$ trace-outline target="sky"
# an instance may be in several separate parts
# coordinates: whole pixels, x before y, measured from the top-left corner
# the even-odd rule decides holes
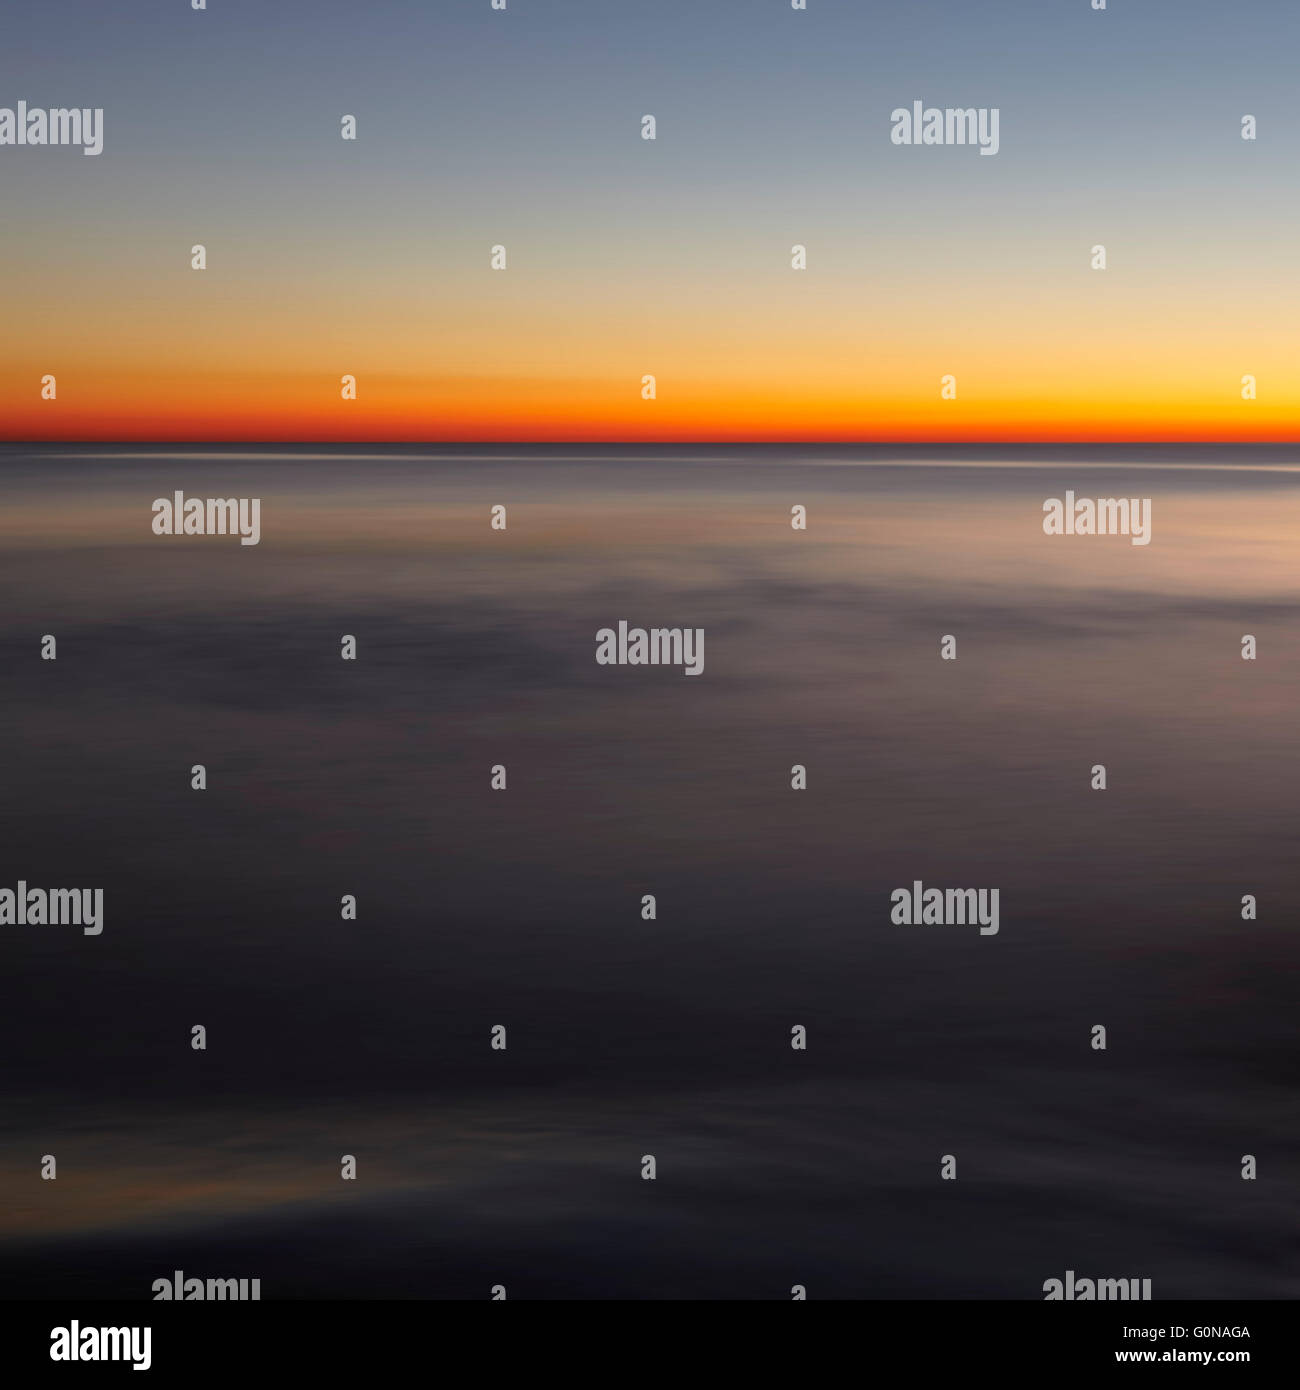
[[[1300,11],[1290,0],[1112,0],[1099,12],[1086,0],[807,0],[577,0],[431,0],[427,3],[224,0],[69,4],[15,7],[0,52],[0,105],[103,107],[104,152],[0,146],[0,438],[187,440],[1292,440],[1300,438],[1299,110],[1293,99]],[[999,109],[1000,150],[892,144],[891,111],[914,103]],[[339,138],[345,114],[357,117],[357,140]],[[807,247],[807,270],[791,269],[793,245]],[[1255,142],[1240,138],[1245,114],[1259,123]],[[191,269],[193,245],[206,247],[207,269]],[[507,270],[491,269],[493,246],[506,247]],[[1106,246],[1107,269],[1091,269],[1093,246]],[[656,140],[640,138],[645,114],[656,116]]]

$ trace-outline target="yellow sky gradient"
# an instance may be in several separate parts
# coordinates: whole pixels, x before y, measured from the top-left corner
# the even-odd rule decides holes
[[[90,267],[54,302],[20,289],[16,309],[29,330],[0,347],[0,436],[13,440],[465,440],[1285,441],[1300,438],[1300,368],[1291,327],[1266,276],[1233,276],[1213,287],[1172,271],[1148,284],[1130,275],[1033,267],[1008,295],[1005,267],[983,281],[961,267],[924,278],[913,260],[899,277],[857,283],[843,272],[677,277],[664,265],[640,282],[619,275],[591,285],[567,275],[477,273],[445,291],[411,291],[392,269],[332,291],[318,275],[226,282],[215,272],[173,271],[153,282],[141,267],[112,284]],[[55,375],[57,399],[42,400],[42,376]],[[941,398],[941,379],[956,376],[956,400]],[[343,375],[356,377],[357,399],[342,399]],[[1242,377],[1255,376],[1257,400],[1242,399]],[[655,376],[656,399],[642,399],[642,377]]]

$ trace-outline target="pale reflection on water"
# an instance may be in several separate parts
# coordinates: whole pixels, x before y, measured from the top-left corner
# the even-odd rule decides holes
[[[1294,942],[1286,926],[1295,897],[1298,475],[1284,452],[1178,458],[1093,450],[1074,458],[908,458],[830,451],[385,452],[286,456],[271,450],[67,456],[0,450],[0,693],[6,712],[3,882],[103,885],[104,935],[3,927],[7,1116],[0,1152],[5,1287],[140,1295],[173,1267],[263,1277],[265,1294],[479,1296],[504,1268],[529,1296],[786,1296],[793,1281],[827,1296],[1034,1296],[1063,1269],[1154,1278],[1156,1297],[1294,1297]],[[891,926],[889,890],[912,881],[1001,888],[1000,934]],[[706,629],[706,674],[595,666],[595,630],[618,621]],[[190,496],[261,496],[263,543],[152,536],[150,502],[181,487]],[[1044,536],[1041,504],[1065,493],[1152,498],[1153,543]],[[358,1155],[360,1182],[338,1181],[340,1154]],[[959,1183],[938,1183],[943,1153],[959,1155]],[[42,634],[58,635],[57,664],[36,659]],[[1260,1180],[1240,1181],[1241,1154],[1259,1155]],[[56,1184],[36,1176],[45,1152],[60,1158]],[[357,636],[360,661],[339,661],[341,634]],[[657,1183],[639,1181],[645,1152],[660,1157]],[[358,895],[358,921],[339,920],[341,894]],[[494,1023],[510,1028],[506,1054],[487,1046]],[[208,766],[208,791],[189,790],[192,763]],[[193,1023],[209,1028],[208,1052],[188,1048]],[[1240,920],[1242,894],[1259,897],[1259,921]],[[510,769],[506,794],[488,788],[495,763]],[[793,1024],[809,1028],[807,1053],[788,1048]],[[488,529],[492,504],[508,506],[508,530]],[[958,661],[939,661],[942,635],[958,637]],[[1240,660],[1242,634],[1258,637],[1259,660]],[[808,767],[808,791],[789,790],[794,763]]]

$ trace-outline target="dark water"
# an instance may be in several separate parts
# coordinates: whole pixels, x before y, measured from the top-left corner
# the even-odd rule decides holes
[[[834,1297],[1040,1298],[1046,1278],[1150,1277],[1155,1298],[1283,1298],[1297,1294],[1296,810],[1300,800],[1300,450],[967,451],[626,449],[293,451],[0,449],[0,737],[4,780],[1,885],[103,886],[105,928],[3,926],[0,1275],[6,1294],[142,1296],[164,1275],[260,1277],[264,1296],[558,1297]],[[262,543],[151,534],[151,501],[174,492],[262,498]],[[705,628],[705,674],[595,664],[595,632],[618,623]],[[1153,540],[1044,536],[1041,504],[1065,492],[1152,499]],[[1000,889],[1000,932],[891,924],[890,892],[914,882]],[[359,661],[339,660],[342,634],[357,636]],[[356,1155],[358,1180],[340,1181],[340,1155]]]

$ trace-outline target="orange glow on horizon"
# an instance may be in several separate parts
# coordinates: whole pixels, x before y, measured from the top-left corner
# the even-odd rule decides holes
[[[1260,400],[1242,401],[1235,381],[1191,379],[1186,394],[1146,397],[1129,382],[1104,382],[1094,404],[1083,389],[1042,381],[1042,393],[1016,396],[983,379],[979,370],[958,371],[958,399],[942,400],[937,376],[924,395],[893,371],[890,392],[838,377],[814,393],[806,382],[717,380],[710,390],[696,377],[658,376],[656,400],[642,400],[639,377],[576,379],[437,377],[427,380],[357,371],[358,399],[342,400],[338,378],[299,372],[270,375],[220,373],[200,391],[192,374],[149,373],[145,390],[136,372],[57,372],[57,400],[41,400],[38,380],[28,367],[20,399],[16,373],[7,373],[0,389],[0,438],[11,441],[270,442],[738,442],[1028,443],[1037,442],[1292,442],[1300,440],[1300,397],[1279,397],[1264,377]]]

